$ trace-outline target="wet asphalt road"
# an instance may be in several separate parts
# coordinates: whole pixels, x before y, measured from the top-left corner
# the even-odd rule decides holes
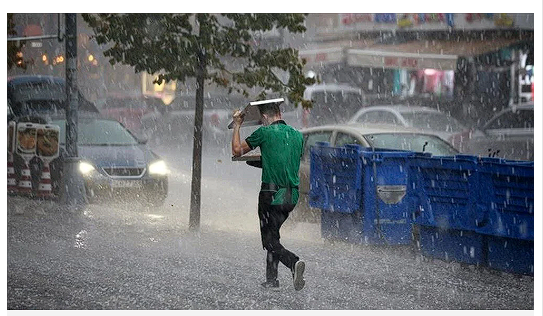
[[[92,204],[78,210],[61,209],[55,203],[30,200],[20,197],[7,197],[7,309],[14,309],[251,309],[364,309],[368,310],[485,309],[518,309],[529,310],[534,308],[534,278],[462,267],[458,264],[424,260],[408,248],[387,249],[346,244],[328,244],[321,239],[318,225],[286,223],[282,231],[282,243],[306,261],[306,288],[299,292],[294,291],[289,273],[282,265],[279,270],[280,290],[276,291],[261,289],[259,285],[264,279],[265,253],[261,248],[256,211],[259,171],[243,164],[230,162],[228,152],[216,151],[204,157],[202,192],[202,224],[198,233],[189,232],[190,156],[177,150],[157,149],[171,166],[170,193],[165,205],[160,208],[151,209],[134,202]]]

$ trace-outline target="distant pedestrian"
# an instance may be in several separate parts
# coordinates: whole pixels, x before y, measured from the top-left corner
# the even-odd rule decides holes
[[[266,269],[266,282],[260,284],[266,288],[279,288],[278,273],[278,262],[282,263],[291,270],[295,290],[303,289],[305,282],[304,277],[305,263],[296,255],[283,247],[280,242],[280,228],[296,205],[299,197],[298,187],[299,183],[299,169],[303,146],[303,137],[301,133],[285,123],[282,119],[279,104],[273,103],[259,106],[262,126],[255,131],[243,141],[240,140],[240,127],[245,118],[240,111],[236,111],[233,115],[234,122],[232,144],[232,155],[238,157],[260,146],[261,155],[262,181],[258,204],[258,213],[260,221],[260,229],[263,248],[267,250]]]

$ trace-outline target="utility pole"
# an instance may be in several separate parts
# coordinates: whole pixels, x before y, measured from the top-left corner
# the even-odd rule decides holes
[[[79,102],[78,97],[77,80],[77,15],[65,13],[66,53],[66,156],[62,178],[60,202],[65,205],[78,207],[87,203],[85,187],[81,174],[79,172],[79,160],[77,147],[78,139],[78,106]]]

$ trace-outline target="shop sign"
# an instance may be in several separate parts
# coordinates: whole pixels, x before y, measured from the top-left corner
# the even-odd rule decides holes
[[[414,58],[408,58],[410,57],[405,58],[397,57],[384,57],[384,65],[387,67],[411,68],[417,68],[418,63],[418,59]]]
[[[514,25],[514,19],[512,15],[505,13],[496,13],[498,14],[490,13],[465,13],[465,21],[468,23],[474,23],[488,21],[492,22],[495,26],[506,26],[510,27]]]
[[[487,29],[510,28],[518,28],[533,29],[534,20],[533,17],[533,13],[460,13],[462,14],[457,14],[458,28],[469,29]]]
[[[396,14],[397,13],[376,13],[374,17],[374,21],[377,23],[396,24],[397,19]]]
[[[344,25],[351,25],[359,23],[369,22],[373,22],[374,18],[373,17],[374,14],[368,13],[360,13],[356,14],[352,13],[347,13],[345,14],[341,14],[340,19],[341,17],[341,23]]]
[[[420,30],[446,30],[450,28],[465,29],[488,29],[511,28],[533,29],[534,21],[534,14],[520,13],[377,13],[373,14],[367,13],[344,13],[338,14],[337,27],[329,31],[333,32],[338,30],[351,31],[366,31],[407,29]]]
[[[408,14],[399,14],[398,21],[397,25],[401,28],[408,27],[412,27],[422,25],[434,25],[445,26],[445,25],[450,27],[454,26],[454,18],[452,13],[410,13]]]
[[[351,14],[347,14],[339,14],[339,24],[341,28],[360,30],[390,29],[391,30],[399,28],[422,26],[421,28],[428,29],[443,29],[447,27],[452,27],[454,23],[454,14],[450,13],[381,13],[371,14],[367,13]]]

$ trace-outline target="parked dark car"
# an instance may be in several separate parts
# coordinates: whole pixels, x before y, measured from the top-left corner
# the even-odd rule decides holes
[[[7,81],[7,94],[8,108],[10,107],[14,117],[33,116],[43,116],[64,114],[68,104],[66,98],[66,84],[64,79],[51,76],[27,75],[21,76],[9,77]],[[86,99],[78,90],[78,109],[81,111],[98,113],[98,110],[94,104]]]

